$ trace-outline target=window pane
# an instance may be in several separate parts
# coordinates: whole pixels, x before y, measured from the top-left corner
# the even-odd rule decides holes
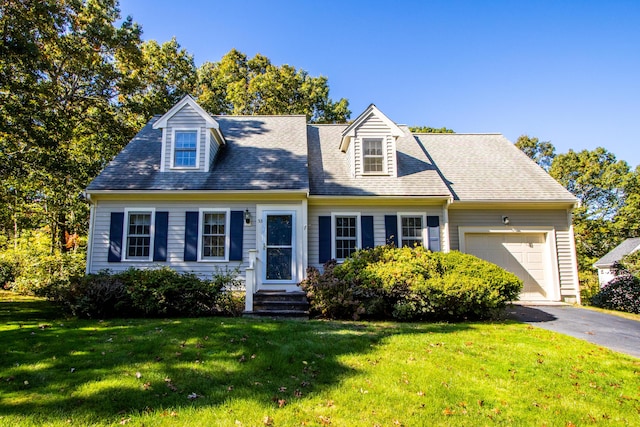
[[[226,236],[225,234],[226,224],[226,213],[220,212],[209,212],[203,214],[202,241],[202,257],[206,258],[225,259]]]
[[[383,150],[383,139],[363,139],[363,164],[364,172],[383,172],[384,159]]]
[[[197,150],[197,131],[180,131],[175,132],[174,151],[174,167],[195,167],[197,160],[196,156]]]
[[[357,216],[340,216],[342,217],[335,216],[335,235],[336,259],[343,259],[347,258],[356,251],[357,241]]]
[[[180,131],[175,133],[175,137],[176,139],[175,144],[175,148],[184,148],[188,149],[191,148],[196,149],[196,144],[197,132],[193,131],[186,132]]]
[[[423,235],[423,220],[422,216],[401,216],[401,224],[402,246],[407,246],[412,247],[418,245],[422,245]]]
[[[150,235],[151,213],[129,213],[129,223],[127,239],[127,258],[148,258],[150,253]]]

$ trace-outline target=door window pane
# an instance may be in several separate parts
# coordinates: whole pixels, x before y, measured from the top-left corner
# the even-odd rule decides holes
[[[292,215],[267,215],[267,246],[290,246],[292,242]]]
[[[267,248],[266,255],[266,280],[292,280],[292,248]]]

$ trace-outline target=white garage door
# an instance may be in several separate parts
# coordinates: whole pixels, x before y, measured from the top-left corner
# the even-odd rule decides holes
[[[517,275],[524,283],[522,292],[520,296],[520,300],[549,300],[548,284],[546,280],[545,261],[547,259],[546,252],[545,234],[541,233],[466,233],[465,238],[465,251],[495,264]]]

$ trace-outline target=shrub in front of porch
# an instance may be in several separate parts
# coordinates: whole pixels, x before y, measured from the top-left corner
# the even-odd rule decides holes
[[[239,315],[244,308],[244,301],[232,290],[237,289],[237,270],[216,271],[211,280],[204,280],[194,274],[177,272],[167,267],[153,269],[129,269],[120,273],[103,272],[72,278],[68,284],[50,287],[47,297],[59,303],[72,314],[78,317],[100,319],[118,317],[191,317],[221,315]]]
[[[308,269],[307,279],[300,284],[310,301],[312,313],[321,317],[332,318],[418,320],[455,320],[492,318],[499,314],[508,302],[517,299],[522,287],[522,281],[514,275],[495,265],[473,256],[455,251],[449,253],[431,252],[421,247],[409,248],[397,248],[390,246],[383,246],[357,252],[342,264],[331,261],[326,264],[323,273],[314,268]]]

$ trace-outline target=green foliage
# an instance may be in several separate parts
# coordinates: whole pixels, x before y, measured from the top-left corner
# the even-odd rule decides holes
[[[555,148],[550,141],[546,141],[540,142],[538,138],[534,137],[532,138],[527,135],[522,135],[516,140],[515,146],[521,150],[530,158],[546,171],[548,171],[556,155],[555,152]]]
[[[318,123],[343,123],[347,121],[351,113],[348,108],[348,101],[344,98],[334,103],[329,97],[328,79],[324,76],[312,77],[305,71],[289,65],[274,66],[266,56],[258,54],[249,60],[244,53],[232,49],[218,63],[205,62],[197,71],[198,78],[197,91],[198,102],[209,112],[215,114],[253,115],[262,114],[305,114],[308,120]]]
[[[623,269],[629,273],[637,277],[640,277],[640,251],[636,251],[625,256],[620,260],[620,264]]]
[[[86,318],[141,317],[175,317],[179,316],[192,317],[219,315],[240,315],[243,307],[243,299],[232,290],[238,287],[237,270],[218,270],[212,280],[203,280],[194,274],[177,272],[167,267],[156,269],[129,269],[123,272],[112,274],[106,271],[96,274],[74,277],[67,283],[59,283],[49,287],[46,297],[63,305],[75,316]]]
[[[412,133],[455,133],[454,130],[446,128],[447,127],[436,128],[425,126],[413,126],[409,128]]]
[[[411,248],[398,248],[382,246],[371,249],[359,251],[339,266],[333,260],[326,264],[322,275],[314,268],[308,269],[308,278],[300,284],[306,292],[313,312],[319,316],[331,318],[392,318],[400,320],[457,320],[469,318],[479,319],[490,318],[498,314],[509,301],[517,299],[523,283],[515,276],[494,265],[470,255],[454,252],[448,253],[430,252],[421,247]]]
[[[617,161],[615,155],[600,147],[592,151],[584,150],[578,153],[571,150],[567,153],[556,156],[549,171],[550,175],[576,196],[580,205],[572,211],[579,267],[581,271],[590,270],[594,262],[612,249],[625,237],[617,225],[621,209],[626,203],[626,188],[632,176],[627,163],[623,161]]]
[[[74,249],[63,251],[51,247],[49,230],[45,229],[24,232],[13,244],[8,244],[0,253],[0,269],[4,287],[18,293],[32,295],[42,295],[47,292],[48,288],[58,283],[68,283],[71,277],[84,274],[85,266],[85,243],[83,239],[78,242],[78,246]]]
[[[631,313],[640,314],[640,279],[626,272],[623,272],[608,283],[595,295],[591,298],[591,302],[594,306],[608,309],[622,311]]]
[[[591,301],[592,297],[600,291],[600,287],[599,280],[597,272],[590,270],[579,271],[579,276],[581,299],[581,303],[584,305],[591,305]]]

